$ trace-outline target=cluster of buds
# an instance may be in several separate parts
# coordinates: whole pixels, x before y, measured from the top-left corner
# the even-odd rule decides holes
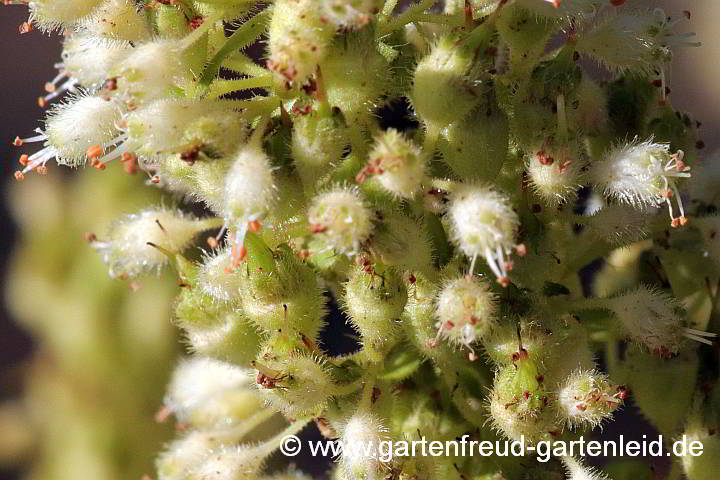
[[[473,434],[539,441],[564,437],[609,421],[631,390],[640,392],[638,403],[651,419],[661,418],[641,377],[633,370],[620,382],[594,365],[594,351],[617,352],[617,343],[628,339],[645,366],[660,362],[687,367],[698,349],[715,344],[718,264],[702,260],[720,250],[713,187],[690,199],[691,165],[697,161],[696,124],[672,109],[664,74],[675,46],[694,45],[661,10],[640,10],[613,0],[459,0],[400,2],[396,0],[184,0],[131,2],[127,0],[36,0],[28,3],[31,24],[46,30],[65,29],[62,59],[40,102],[43,106],[60,98],[35,136],[14,139],[16,147],[40,142],[41,148],[20,158],[19,180],[32,172],[47,173],[47,162],[111,170],[114,159],[129,173],[145,173],[148,186],[174,195],[173,207],[148,208],[119,219],[104,236],[87,238],[102,254],[113,278],[133,280],[171,264],[182,288],[174,308],[174,322],[182,329],[191,357],[181,362],[172,380],[160,418],[174,413],[184,432],[157,460],[160,480],[257,480],[265,477],[265,461],[283,437],[314,420],[325,435],[353,444],[423,436],[439,441]],[[491,472],[477,461],[409,459],[382,460],[371,450],[345,450],[335,468],[338,480],[476,478],[557,478],[560,463],[526,471],[501,465]],[[622,266],[633,274],[616,282],[602,270],[603,293],[586,291],[584,267],[599,258],[618,258],[617,247],[632,247]],[[344,312],[356,348],[342,356],[331,347]],[[562,459],[572,480],[604,478],[571,458]],[[668,207],[672,229],[651,214],[660,206]],[[696,370],[684,390],[692,394]],[[278,432],[279,416],[291,424]]]

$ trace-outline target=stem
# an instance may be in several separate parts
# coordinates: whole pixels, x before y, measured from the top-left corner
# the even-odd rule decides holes
[[[209,86],[217,74],[224,59],[233,53],[237,50],[243,49],[255,42],[258,37],[264,33],[270,16],[270,11],[266,9],[254,16],[243,24],[228,38],[226,42],[216,53],[205,68],[200,79],[200,85]]]
[[[218,22],[222,21],[225,12],[221,12],[209,17],[206,17],[202,24],[192,32],[182,39],[180,43],[180,46],[183,50],[188,48],[206,34],[208,31],[216,26]]]
[[[263,67],[257,64],[251,59],[245,55],[239,52],[234,54],[223,60],[221,67],[232,71],[252,77],[261,76],[270,74],[270,71]]]
[[[432,7],[436,0],[421,0],[421,2],[411,6],[400,15],[393,17],[387,17],[388,19],[387,23],[379,25],[376,35],[376,38],[380,38],[400,28],[409,23],[419,21],[424,14],[424,11]]]
[[[270,87],[272,82],[272,77],[269,75],[255,77],[231,80],[219,79],[212,82],[208,95],[215,98],[234,92],[255,88],[259,88]]]

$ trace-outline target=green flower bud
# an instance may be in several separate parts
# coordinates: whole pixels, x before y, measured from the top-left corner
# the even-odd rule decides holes
[[[294,119],[291,149],[293,159],[306,190],[311,192],[315,189],[317,181],[326,174],[335,166],[339,164],[348,143],[347,135],[344,128],[340,125],[335,117],[323,115],[315,109],[311,114],[298,116]]]
[[[151,33],[147,20],[143,14],[138,11],[134,3],[129,0],[105,0],[90,16],[83,18],[81,25],[90,33],[96,36],[136,42],[147,40]]]
[[[400,337],[399,319],[407,300],[407,291],[399,276],[395,273],[379,264],[373,265],[367,261],[367,265],[359,265],[352,272],[348,281],[345,286],[344,306],[352,324],[360,332],[365,352],[372,361],[381,361],[385,355]]]
[[[445,162],[460,179],[470,181],[493,181],[500,171],[508,153],[509,132],[507,119],[503,113],[494,108],[484,111],[480,108],[461,120],[455,122],[442,132],[445,140],[439,143],[439,148]]]
[[[376,137],[374,145],[369,155],[368,164],[358,176],[358,180],[363,180],[367,176],[372,176],[381,186],[395,197],[411,199],[421,188],[426,179],[427,160],[426,156],[419,147],[405,137],[395,129],[390,129]]]
[[[319,416],[326,407],[328,401],[335,391],[331,376],[323,358],[301,350],[286,350],[293,343],[284,332],[279,332],[268,340],[253,366],[257,369],[257,387],[262,396],[269,404],[278,409],[291,418],[303,418]]]
[[[438,39],[428,54],[419,61],[415,70],[413,88],[411,94],[412,104],[419,117],[425,122],[429,130],[438,132],[455,121],[463,119],[477,105],[480,98],[472,84],[472,79],[468,76],[472,67],[473,57],[472,53],[460,48],[452,38],[446,36]]]
[[[281,329],[288,329],[316,340],[319,331],[323,327],[326,310],[323,292],[313,271],[306,265],[288,247],[281,247],[274,252],[270,268],[241,268],[239,273],[241,285],[240,292],[243,310],[251,321],[268,333]]]

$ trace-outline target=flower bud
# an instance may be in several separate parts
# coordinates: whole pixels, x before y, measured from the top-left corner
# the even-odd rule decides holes
[[[586,425],[593,427],[600,425],[603,421],[612,417],[613,412],[621,406],[627,393],[625,388],[611,384],[607,376],[594,370],[589,371],[579,370],[571,374],[564,382],[558,394],[558,409],[560,414],[568,423],[572,427],[578,425]]]
[[[607,307],[613,311],[618,322],[619,328],[633,341],[648,348],[654,353],[661,356],[667,356],[677,353],[684,341],[683,321],[679,314],[679,306],[672,297],[657,290],[641,284],[636,290],[604,300]]]
[[[609,480],[609,478],[604,474],[590,467],[586,467],[579,461],[571,457],[563,457],[562,459],[568,474],[567,480]]]
[[[672,155],[669,151],[669,145],[653,143],[651,139],[643,142],[636,140],[610,149],[605,155],[603,160],[592,164],[589,177],[602,189],[605,196],[640,209],[647,207],[658,207],[665,203],[668,207],[673,228],[687,223],[681,196],[676,184],[677,179],[690,177],[690,167],[684,163],[682,150]],[[672,197],[677,201],[680,216],[676,218],[673,212]]]
[[[354,327],[360,332],[365,353],[373,362],[381,361],[389,350],[396,342],[399,336],[399,328],[398,321],[407,300],[407,290],[398,275],[378,264],[373,265],[368,262],[364,265],[360,265],[353,270],[348,281],[345,285],[344,306]]]
[[[334,117],[323,115],[314,110],[311,114],[300,116],[294,119],[291,148],[292,156],[296,167],[307,192],[314,190],[318,180],[335,166],[339,164],[348,142],[347,135],[344,128],[340,126]]]
[[[442,289],[437,298],[437,320],[438,336],[445,339],[452,344],[465,346],[472,349],[471,345],[488,333],[495,322],[497,311],[497,302],[488,282],[477,277],[464,276],[450,281]]]
[[[247,138],[247,124],[229,108],[218,102],[190,100],[168,100],[164,99],[149,103],[129,113],[127,117],[128,133],[128,146],[138,154],[153,160],[170,154],[179,153],[185,162],[192,162],[199,158],[201,153],[204,157],[216,158],[228,155],[242,142]]]
[[[582,163],[577,154],[563,147],[556,149],[544,149],[529,155],[526,161],[526,167],[534,192],[547,205],[553,207],[574,199],[582,183],[581,173]]]
[[[468,76],[474,59],[471,53],[457,46],[451,37],[441,37],[432,47],[429,53],[419,61],[415,70],[413,86],[411,96],[413,107],[419,116],[431,130],[438,131],[450,124],[465,117],[477,104],[480,98],[477,94]]]
[[[51,0],[40,0],[27,3],[29,5],[31,22],[46,31],[52,31],[67,27],[71,27],[78,21],[89,14],[100,4],[102,0],[69,0],[65,1]]]
[[[225,178],[224,187],[224,204],[223,215],[231,225],[236,228],[234,245],[235,249],[234,260],[241,260],[239,252],[244,246],[244,241],[249,222],[261,220],[275,204],[277,199],[277,193],[273,170],[268,156],[263,149],[260,140],[261,130],[256,130],[253,138],[234,155],[233,162]]]
[[[314,340],[323,326],[323,321],[326,311],[324,295],[313,270],[306,265],[288,248],[284,246],[273,252],[272,265],[261,269],[243,268],[239,273],[241,285],[240,294],[244,311],[250,320],[265,331],[270,332],[290,328],[294,334],[301,334]],[[251,250],[248,255],[254,255]]]
[[[390,76],[391,66],[374,45],[372,28],[346,34],[342,41],[335,42],[321,64],[323,81],[325,85],[329,105],[340,109],[348,125],[360,127],[368,124],[373,111],[390,87]]]
[[[284,82],[302,85],[309,76],[315,73],[317,66],[326,55],[329,43],[335,31],[334,27],[329,21],[324,21],[315,0],[277,0],[274,5],[268,32],[268,68],[277,73]]]
[[[479,256],[484,257],[492,271],[497,277],[499,282],[506,286],[508,267],[506,257],[509,256],[515,243],[515,238],[519,223],[519,218],[513,210],[508,198],[492,189],[479,185],[466,184],[458,186],[452,194],[449,210],[449,218],[453,240],[465,254],[474,260]]]
[[[138,12],[136,5],[131,0],[106,0],[80,23],[89,33],[96,36],[135,42],[146,40],[151,34],[147,20],[143,14]]]
[[[238,303],[240,299],[240,290],[242,287],[242,279],[240,273],[235,271],[227,272],[232,260],[230,248],[225,248],[205,257],[203,263],[198,270],[196,283],[204,293],[210,296],[219,302],[232,303]]]
[[[663,10],[658,9],[609,15],[589,30],[577,36],[578,40],[575,47],[581,54],[586,55],[610,70],[618,72],[633,72],[647,74],[653,73],[653,69],[660,67],[672,59],[670,48],[677,45],[686,46],[696,46],[700,44],[687,41],[688,35],[677,35],[672,30],[675,22],[671,22]]]
[[[308,221],[312,232],[331,248],[341,253],[354,253],[359,250],[361,243],[368,239],[373,229],[372,213],[360,195],[358,189],[346,188],[336,188],[330,191],[318,195],[313,199],[308,214]]]
[[[371,480],[379,477],[381,471],[383,471],[384,465],[381,454],[381,444],[388,439],[388,430],[377,417],[372,414],[361,411],[352,416],[343,427],[341,440],[343,447],[340,463],[344,480],[364,479]]]
[[[410,199],[422,188],[422,183],[426,180],[427,158],[420,148],[395,129],[389,129],[377,137],[369,156],[368,164],[359,175],[360,180],[372,175],[383,188],[396,197]]]
[[[338,28],[347,29],[353,29],[362,27],[368,24],[372,18],[379,10],[383,3],[378,0],[320,0],[320,6],[322,17],[334,25]]]
[[[201,357],[194,357],[180,362],[174,371],[164,403],[175,415],[180,422],[191,424],[195,427],[204,429],[227,428],[251,416],[262,408],[263,402],[253,385],[254,376],[252,371],[227,363]]]
[[[428,233],[424,222],[398,213],[389,212],[383,214],[383,220],[376,228],[368,247],[369,251],[385,264],[404,268],[413,271],[431,274],[433,257],[432,247],[428,238]]]
[[[261,339],[256,326],[250,322],[244,312],[231,303],[226,303],[203,292],[203,286],[198,273],[198,279],[187,288],[183,289],[175,306],[175,321],[184,331],[190,350],[196,354],[242,365],[248,365],[255,357],[259,349]]]
[[[516,352],[512,365],[502,367],[497,371],[489,401],[491,420],[495,429],[510,439],[519,440],[524,436],[527,441],[532,443],[550,439],[552,434],[560,430],[555,413],[550,410],[549,403],[550,399],[542,383],[543,379],[537,360],[523,348]]]
[[[442,153],[443,160],[458,177],[463,180],[486,181],[493,181],[500,171],[507,156],[509,141],[508,121],[504,114],[495,108],[487,111],[477,110],[461,120],[455,122],[442,132],[446,141],[439,142],[439,148]]]
[[[258,390],[265,400],[288,416],[294,418],[304,418],[318,416],[327,407],[327,403],[334,391],[334,384],[323,359],[314,355],[294,350],[289,352],[279,351],[274,346],[275,342],[286,342],[284,333],[280,332],[269,339],[254,365],[258,372],[256,381]]]
[[[167,254],[155,247],[160,247],[168,253],[179,253],[189,246],[196,235],[208,227],[205,223],[177,210],[172,210],[161,207],[157,207],[128,215],[112,224],[105,241],[95,241],[92,246],[103,254],[105,263],[109,265],[109,273],[112,278],[125,276],[134,277],[154,270],[159,271],[168,261]]]
[[[217,215],[223,215],[225,204],[224,188],[226,176],[232,164],[232,156],[214,159],[199,156],[198,161],[192,162],[183,158],[183,154],[175,154],[163,158],[154,166],[157,170],[157,176],[162,182],[164,187],[175,193],[195,199],[200,202]]]
[[[80,33],[76,33],[66,37],[63,42],[62,63],[62,70],[65,71],[70,80],[74,79],[78,84],[88,87],[99,85],[106,81],[110,76],[110,71],[132,51],[132,45],[126,41],[102,38]]]
[[[140,103],[144,103],[167,96],[172,91],[189,85],[192,80],[191,68],[188,55],[176,41],[169,39],[159,39],[138,45],[133,50],[111,73],[114,77],[118,77],[117,82],[118,89]]]

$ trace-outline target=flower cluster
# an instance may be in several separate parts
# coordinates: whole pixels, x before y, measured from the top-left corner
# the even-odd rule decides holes
[[[134,279],[171,265],[182,288],[173,311],[191,355],[177,366],[160,417],[174,415],[184,431],[159,457],[156,471],[161,480],[265,478],[265,461],[285,434],[297,432],[313,419],[324,435],[353,443],[422,436],[441,441],[465,434],[537,441],[570,437],[608,421],[634,389],[638,406],[658,428],[679,432],[696,385],[698,352],[713,344],[717,329],[718,263],[703,260],[720,249],[712,188],[690,198],[691,168],[699,159],[696,122],[672,108],[664,74],[676,46],[696,45],[666,13],[608,0],[492,0],[399,2],[395,0],[141,0],[34,0],[24,29],[65,30],[62,59],[39,104],[53,104],[38,135],[14,140],[16,147],[38,143],[43,147],[21,157],[17,179],[48,171],[48,163],[111,170],[117,163],[173,197],[171,207],[153,207],[127,215],[88,240],[102,254],[112,277]],[[431,469],[421,459],[382,461],[353,452],[345,452],[335,467],[337,479],[552,478],[606,478],[570,457],[546,465],[536,474],[503,461],[438,459]],[[357,349],[341,356],[326,345],[344,313]],[[657,388],[679,380],[677,412]],[[608,260],[594,277],[581,276],[582,268],[601,257]],[[690,480],[700,480],[708,467],[686,464]],[[603,350],[610,372],[600,372],[592,357]],[[669,209],[670,223],[654,214],[661,206]],[[582,280],[595,282],[590,297]],[[329,305],[343,311],[328,316]],[[702,371],[705,380],[719,369]]]

